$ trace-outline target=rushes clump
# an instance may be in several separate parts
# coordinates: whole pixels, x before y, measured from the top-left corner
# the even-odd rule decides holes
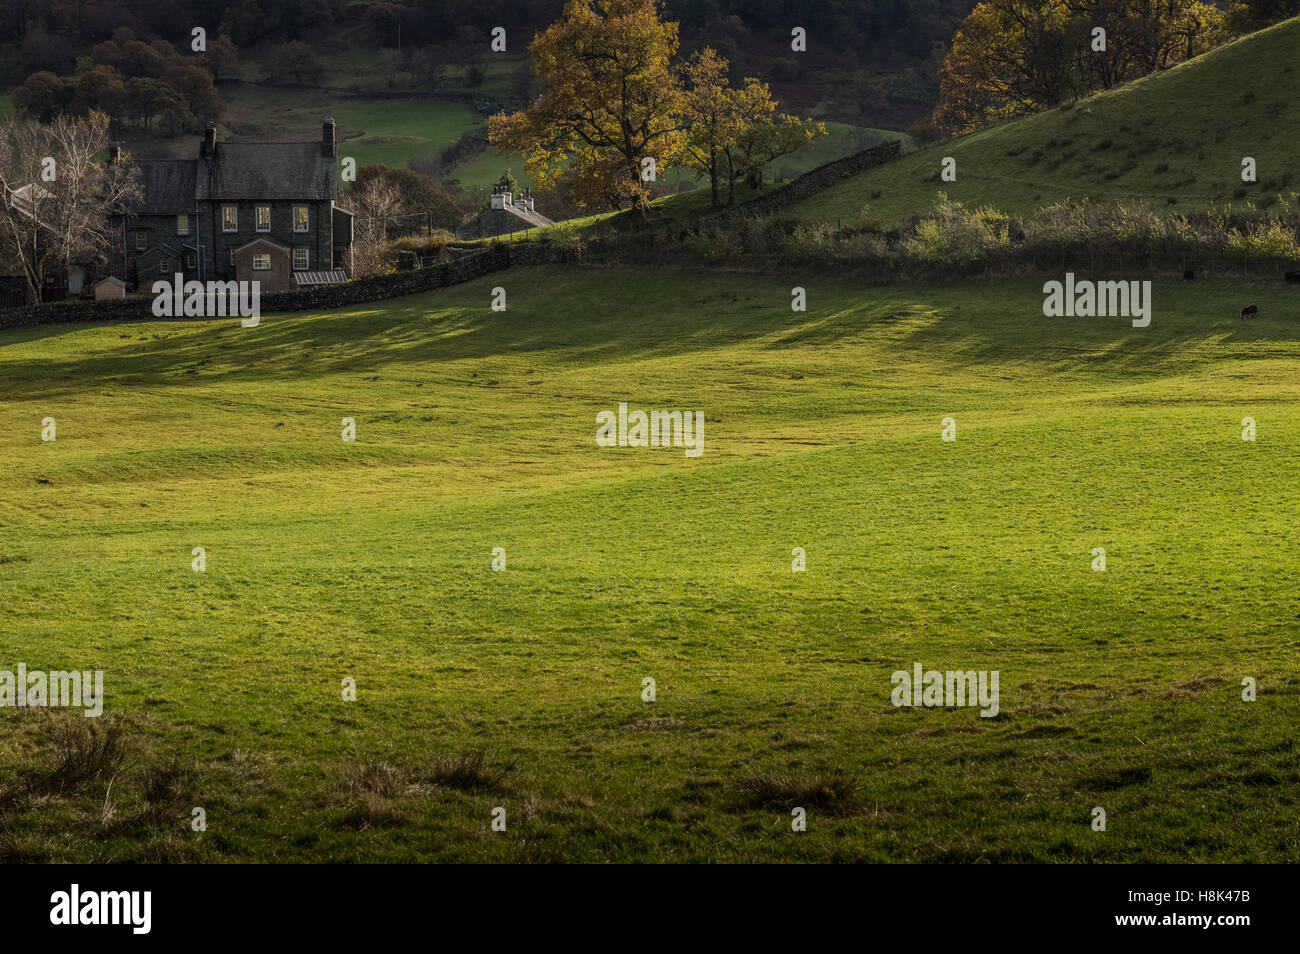
[[[737,782],[743,806],[750,809],[773,808],[788,810],[798,807],[826,811],[836,814],[850,814],[860,808],[860,782],[854,777],[839,770],[826,772],[788,774],[754,773],[741,777]]]

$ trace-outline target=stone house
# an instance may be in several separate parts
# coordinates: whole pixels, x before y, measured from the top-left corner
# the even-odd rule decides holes
[[[153,281],[181,273],[185,280],[259,280],[264,291],[292,289],[309,273],[315,282],[343,280],[352,268],[352,214],[336,206],[340,194],[335,122],[326,118],[318,142],[272,143],[218,143],[215,123],[208,122],[197,157],[186,159],[140,159],[144,200],[132,214],[113,217],[122,248],[107,271],[122,274],[136,290],[148,290]]]

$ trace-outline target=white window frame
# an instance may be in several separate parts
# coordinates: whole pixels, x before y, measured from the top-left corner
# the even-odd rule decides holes
[[[229,249],[229,266],[232,268],[236,267],[236,252],[234,248]]]
[[[310,249],[302,247],[295,247],[292,252],[293,257],[292,266],[293,270],[302,271],[310,269]],[[301,265],[297,262],[301,253],[303,261]]]
[[[255,206],[255,232],[266,233],[271,231],[271,206]],[[263,212],[265,212],[265,225],[261,221],[261,217]]]
[[[252,255],[252,270],[257,271],[267,271],[271,270],[271,257],[269,253]],[[266,264],[258,264],[263,261]]]
[[[309,206],[303,205],[297,205],[293,207],[293,232],[298,233],[306,233],[310,231],[310,215]],[[298,220],[300,211],[301,209],[303,222],[300,228]]]
[[[176,216],[177,222],[177,236],[188,236],[190,232],[189,214],[181,213]]]
[[[147,235],[145,231],[141,230],[137,230],[135,233],[135,251],[143,251],[147,249]]]
[[[194,271],[197,267],[197,259],[195,253],[187,253],[185,257],[185,267],[187,271]]]
[[[233,233],[238,231],[238,207],[235,205],[222,205],[222,233]],[[229,219],[233,218],[233,224]]]
[[[164,258],[160,258],[159,263],[159,275],[166,275],[171,273],[170,263],[168,259]]]

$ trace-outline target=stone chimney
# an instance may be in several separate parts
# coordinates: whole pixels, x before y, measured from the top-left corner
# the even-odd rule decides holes
[[[502,188],[494,185],[492,194],[490,207],[493,209],[504,209],[505,199],[502,194]]]
[[[215,153],[216,135],[216,124],[212,120],[206,123],[200,151],[201,157],[209,158]]]
[[[336,157],[335,122],[332,118],[326,118],[323,123],[322,128],[322,150],[324,155],[328,157]]]

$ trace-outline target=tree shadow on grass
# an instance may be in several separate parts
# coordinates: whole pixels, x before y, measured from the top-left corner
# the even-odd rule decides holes
[[[24,398],[79,391],[107,381],[130,384],[169,385],[221,380],[256,380],[274,376],[308,377],[398,365],[481,360],[506,355],[534,354],[575,367],[682,355],[762,336],[790,323],[790,312],[766,306],[736,292],[738,276],[694,273],[666,277],[656,272],[614,272],[615,282],[604,270],[518,270],[509,274],[509,310],[492,312],[490,289],[505,280],[497,275],[449,289],[331,313],[266,314],[257,328],[240,328],[237,319],[193,320],[166,324],[160,337],[157,323],[126,323],[103,327],[100,339],[114,333],[136,339],[71,358],[41,357],[11,359],[3,364],[11,398],[20,389]],[[23,334],[8,345],[46,340],[75,330],[53,326]]]
[[[160,387],[317,376],[524,355],[571,369],[698,354],[747,342],[768,350],[817,348],[828,352],[855,338],[904,363],[913,358],[937,359],[954,371],[971,366],[1014,368],[1025,363],[1068,370],[1166,374],[1172,364],[1190,366],[1225,356],[1296,355],[1300,329],[1294,292],[1283,287],[1246,289],[1226,283],[1194,288],[1157,282],[1153,297],[1159,304],[1150,328],[1133,328],[1126,318],[1045,318],[1040,287],[1035,281],[988,285],[858,287],[837,277],[818,279],[806,314],[789,311],[789,279],[731,273],[637,269],[526,268],[490,276],[448,289],[325,313],[268,314],[257,329],[240,328],[237,318],[102,325],[100,338],[134,339],[69,358],[37,357],[3,360],[4,398],[52,397],[108,383]],[[0,349],[52,339],[89,325],[30,328],[6,340]],[[1245,323],[1234,316],[1245,297],[1260,303],[1261,317]],[[491,289],[500,284],[509,291],[509,310],[491,311]]]
[[[928,308],[920,320],[909,321],[905,333],[894,340],[898,350],[940,355],[955,369],[964,367],[1026,364],[1049,365],[1064,371],[1098,371],[1153,375],[1186,369],[1224,358],[1300,357],[1300,300],[1287,288],[1245,288],[1228,282],[1191,288],[1182,284],[1155,282],[1152,289],[1153,311],[1150,326],[1135,329],[1127,317],[1053,318],[1042,315],[1043,295],[1036,284],[968,287],[969,302],[962,308]],[[1258,301],[1264,317],[1243,322],[1237,315],[1243,301]],[[979,307],[980,297],[1003,294],[998,308]]]

